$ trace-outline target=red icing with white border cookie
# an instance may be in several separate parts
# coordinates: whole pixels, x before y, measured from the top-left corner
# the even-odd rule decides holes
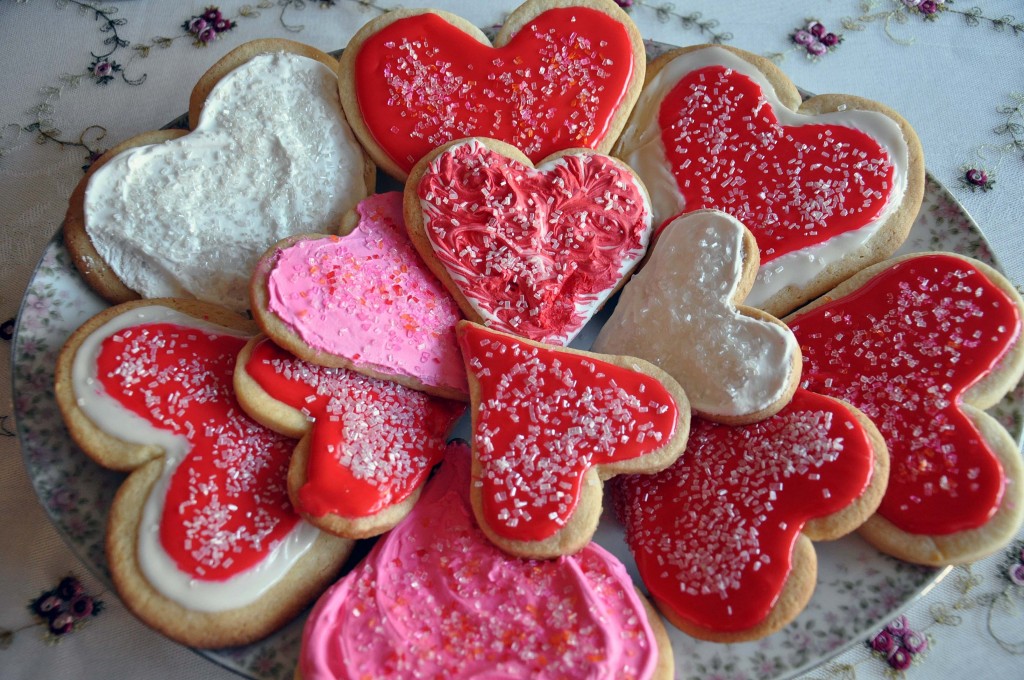
[[[695,418],[685,454],[669,468],[654,475],[620,477],[612,482],[612,494],[640,573],[658,606],[670,616],[714,633],[733,633],[758,626],[769,614],[791,573],[794,544],[807,521],[839,512],[864,493],[873,475],[875,453],[868,434],[849,408],[836,400],[799,389],[791,402],[777,414],[756,424],[732,427]]]

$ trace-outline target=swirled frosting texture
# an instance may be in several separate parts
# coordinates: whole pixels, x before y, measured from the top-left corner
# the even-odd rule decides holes
[[[490,327],[550,344],[568,344],[644,254],[651,234],[651,214],[646,191],[628,168],[611,158],[594,153],[569,154],[534,169],[504,156],[473,139],[450,147],[430,164],[418,187],[425,232],[435,254],[470,305]]]
[[[335,680],[363,678],[549,678],[627,679],[650,677],[657,659],[657,649],[643,607],[622,564],[594,543],[575,556],[543,561],[512,558],[493,546],[474,523],[468,501],[469,463],[467,446],[462,442],[452,444],[443,466],[409,516],[376,545],[367,560],[328,591],[318,602],[305,627],[300,663],[303,680]]]

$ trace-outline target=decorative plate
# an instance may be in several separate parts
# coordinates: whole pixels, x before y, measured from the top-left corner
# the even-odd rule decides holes
[[[81,281],[58,234],[48,245],[24,296],[14,340],[13,359],[14,409],[27,472],[50,519],[81,561],[112,589],[103,546],[107,511],[124,475],[99,468],[72,443],[59,413],[53,392],[54,366],[63,342],[82,323],[107,305]],[[931,587],[948,571],[914,566],[883,555],[854,535],[834,542],[816,544],[819,563],[817,588],[809,605],[797,619],[779,633],[757,642],[723,645],[693,640],[668,625],[674,648],[678,678],[728,677],[732,680],[793,677],[833,657],[852,644],[862,641]],[[929,175],[923,208],[901,253],[946,250],[968,255],[994,265],[994,259],[978,226],[945,188]],[[291,678],[296,664],[304,616],[261,642],[241,648],[198,651],[201,655],[245,677],[259,679]],[[1024,420],[1024,385],[991,411],[1019,441]],[[640,583],[617,521],[607,512],[595,539],[620,557]],[[600,315],[584,329],[572,346],[588,348],[605,317]],[[664,46],[649,46],[649,53],[660,52]]]

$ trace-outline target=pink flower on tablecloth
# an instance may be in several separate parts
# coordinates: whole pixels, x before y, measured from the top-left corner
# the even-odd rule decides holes
[[[78,630],[89,620],[99,615],[103,609],[103,602],[94,596],[87,594],[78,578],[68,575],[53,589],[45,591],[29,602],[28,609],[37,620],[37,625],[46,626],[44,634],[50,642],[59,642],[61,638]]]
[[[232,30],[237,26],[236,22],[224,18],[220,10],[215,6],[210,6],[200,15],[193,16],[182,24],[183,31],[193,37],[193,44],[197,46],[205,46],[219,38],[222,33]]]
[[[916,657],[924,653],[929,647],[928,635],[912,629],[906,616],[901,615],[892,621],[867,642],[875,656],[883,660],[893,669],[897,671],[907,670],[914,661]]]
[[[831,50],[838,46],[842,39],[841,35],[828,31],[823,23],[815,19],[808,19],[805,26],[797,29],[790,34],[791,41],[804,49],[807,57],[811,59],[816,59],[826,54]]]
[[[122,67],[115,61],[110,60],[105,57],[96,57],[88,68],[88,74],[98,85],[106,85],[115,78],[114,74],[122,72]]]

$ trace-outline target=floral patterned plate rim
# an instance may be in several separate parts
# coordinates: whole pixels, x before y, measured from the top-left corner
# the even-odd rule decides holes
[[[53,371],[61,345],[80,324],[106,306],[77,275],[59,233],[47,247],[25,293],[16,327],[12,354],[14,409],[26,469],[39,499],[60,534],[88,569],[111,586],[104,550],[105,512],[124,475],[99,468],[73,444],[64,426],[53,395]],[[796,620],[780,632],[758,642],[724,645],[693,640],[669,626],[679,678],[784,678],[796,676],[833,657],[853,644],[867,641],[869,635],[937,583],[947,571],[913,566],[880,554],[855,535],[833,542],[816,544],[819,562],[818,585],[810,604]],[[997,266],[981,231],[954,197],[929,175],[923,207],[901,252],[948,250],[968,255]],[[292,677],[299,647],[304,616],[261,642],[240,648],[198,651],[206,658],[242,676],[261,680]],[[1020,441],[1024,416],[1024,385],[991,411]],[[617,522],[609,516],[604,519],[595,539],[619,556],[640,583]],[[605,317],[599,315],[572,344],[588,348]],[[649,45],[649,54],[664,49],[659,45]],[[168,126],[181,126],[180,119]]]

